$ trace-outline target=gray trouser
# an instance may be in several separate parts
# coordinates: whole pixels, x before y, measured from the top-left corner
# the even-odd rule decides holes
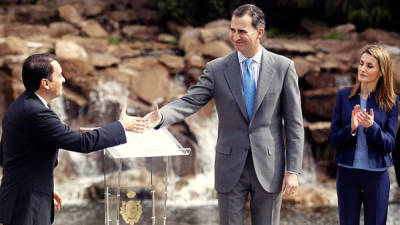
[[[248,199],[248,195],[250,194],[250,208],[252,225],[279,225],[280,221],[280,211],[282,199],[281,192],[277,193],[269,193],[264,190],[257,179],[254,168],[251,154],[249,151],[247,158],[245,167],[238,182],[230,192],[226,193],[218,193],[218,201],[220,221],[220,225],[244,225],[246,203]]]

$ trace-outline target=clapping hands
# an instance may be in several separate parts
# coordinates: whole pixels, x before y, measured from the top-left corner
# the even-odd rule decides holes
[[[359,125],[361,125],[366,128],[368,128],[372,126],[374,122],[374,113],[372,107],[369,111],[369,115],[366,110],[367,109],[363,109],[360,113],[360,105],[356,104],[358,105],[354,106],[352,113],[351,122],[351,131],[353,132],[357,129]]]

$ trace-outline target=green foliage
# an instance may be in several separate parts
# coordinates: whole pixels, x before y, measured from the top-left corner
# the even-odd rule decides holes
[[[299,38],[299,35],[295,33],[285,32],[280,31],[279,29],[275,28],[271,27],[273,28],[270,28],[266,29],[266,36],[269,38],[279,37],[294,38]]]
[[[178,44],[179,44],[177,40],[173,40],[175,41],[169,41],[167,42],[168,44],[178,46]]]
[[[278,29],[276,28],[269,28],[271,29],[267,29],[266,32],[267,37],[271,38],[278,37],[280,35]]]
[[[108,44],[111,45],[118,45],[120,42],[121,41],[117,38],[112,38],[112,37],[108,39]]]
[[[165,21],[173,20],[183,24],[201,25],[210,21],[221,18],[229,18],[232,11],[238,4],[241,0],[174,0],[155,0],[157,10],[161,16]]]
[[[217,19],[224,18],[229,19],[233,10],[238,6],[243,4],[250,3],[257,5],[266,13],[267,20],[267,24],[277,27],[289,28],[299,27],[301,19],[306,17],[325,21],[332,26],[349,22],[354,23],[359,30],[363,30],[367,27],[376,27],[400,31],[400,13],[397,12],[400,7],[400,1],[396,0],[267,0],[175,0],[154,0],[158,11],[164,21],[168,21],[173,20],[183,24],[190,24],[196,26],[203,25],[208,22]]]
[[[346,40],[338,34],[339,33],[333,32],[331,33],[330,33],[326,35],[317,35],[317,38],[329,40]]]

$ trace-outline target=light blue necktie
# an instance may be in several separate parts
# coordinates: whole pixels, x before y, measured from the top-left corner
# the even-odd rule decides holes
[[[251,62],[254,60],[250,59],[246,59],[245,62],[245,66],[243,77],[243,86],[245,102],[249,120],[253,119],[252,118],[253,111],[254,101],[256,90],[256,88],[254,78],[250,69]]]

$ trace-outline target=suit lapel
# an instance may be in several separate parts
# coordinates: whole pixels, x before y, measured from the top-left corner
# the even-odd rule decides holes
[[[253,116],[255,116],[257,111],[259,108],[265,95],[272,84],[271,85],[271,81],[275,72],[272,65],[273,65],[273,60],[270,54],[267,50],[263,48],[262,58],[261,62],[261,66],[258,80],[255,99],[253,111]]]
[[[228,57],[226,63],[226,67],[224,71],[224,75],[232,94],[234,97],[244,118],[248,119],[244,98],[243,88],[241,75],[241,71],[237,54],[237,50]]]

